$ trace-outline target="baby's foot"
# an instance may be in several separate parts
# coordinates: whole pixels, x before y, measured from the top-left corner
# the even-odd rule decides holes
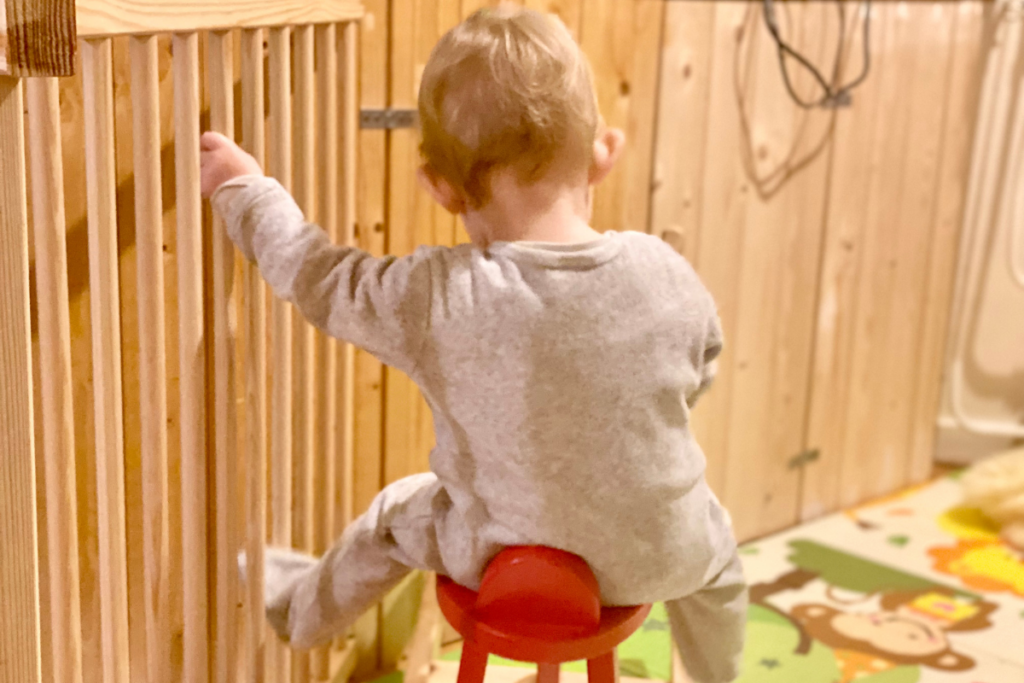
[[[266,614],[271,626],[285,642],[289,639],[288,616],[291,595],[298,580],[317,565],[318,560],[311,556],[290,549],[267,547],[264,552],[264,595]],[[238,564],[242,582],[246,581],[247,559],[245,553],[241,552],[238,556]]]

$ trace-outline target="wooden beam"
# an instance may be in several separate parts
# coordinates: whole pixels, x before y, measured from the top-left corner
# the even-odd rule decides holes
[[[118,270],[113,94],[112,47],[109,38],[83,42],[82,49],[86,166],[85,178],[87,190],[94,405],[101,614],[101,645],[105,680],[109,683],[127,683],[129,674],[128,627],[128,597],[121,364],[120,288]]]
[[[3,67],[11,74],[17,76],[68,76],[74,73],[76,46],[76,23],[75,0],[4,0],[6,31],[6,45],[0,45],[1,60],[6,63]]]
[[[222,0],[218,2],[200,3],[190,0],[77,0],[78,35],[82,37],[209,30],[247,29],[298,24],[321,24],[359,19],[364,14],[360,0],[321,0],[317,2],[306,0]],[[45,3],[70,3],[75,0],[40,0]],[[31,0],[6,0],[27,5]]]
[[[22,88],[20,80],[0,77],[0,206],[5,207],[0,217],[0,378],[0,502],[0,547],[4,547],[5,559],[0,565],[0,604],[4,605],[0,623],[0,682],[5,683],[41,683],[38,548],[38,533],[36,517],[35,464],[30,316],[29,300],[28,236],[25,176],[24,122]]]
[[[52,664],[54,680],[82,683],[82,651],[77,500],[71,365],[69,307],[61,137],[58,82],[53,78],[27,80],[29,148],[35,252],[39,345],[41,412],[45,464],[47,537],[48,541],[51,617]]]
[[[177,231],[181,429],[182,526],[184,573],[184,683],[206,683],[209,679],[208,656],[207,500],[206,421],[206,369],[204,327],[202,204],[199,189],[199,123],[200,117],[198,35],[194,33],[175,34],[173,43],[175,155],[177,210]]]
[[[261,680],[263,676],[266,626],[264,612],[264,546],[266,537],[267,445],[266,300],[266,286],[255,263],[245,263],[243,279],[245,332],[246,432],[246,454],[248,523],[246,536],[248,637],[245,661],[250,680]],[[263,31],[259,29],[241,31],[241,86],[242,144],[261,166],[265,166],[265,121]]]
[[[170,665],[170,650],[167,635],[170,629],[170,587],[167,401],[163,243],[161,147],[158,44],[155,35],[131,39],[130,50],[133,123],[133,169],[135,181],[135,225],[145,227],[136,234],[138,323],[143,333],[139,335],[139,381],[141,441],[140,445],[143,476],[143,513],[146,655],[146,669],[149,683],[165,683]]]
[[[274,296],[271,305],[272,386],[270,420],[270,448],[271,496],[269,513],[271,518],[271,542],[278,547],[290,547],[292,540],[292,375],[292,311],[289,303]],[[292,190],[291,52],[290,45],[291,32],[289,28],[274,28],[269,31],[269,172],[288,190]],[[284,683],[290,675],[290,650],[276,638],[267,644],[267,680]]]

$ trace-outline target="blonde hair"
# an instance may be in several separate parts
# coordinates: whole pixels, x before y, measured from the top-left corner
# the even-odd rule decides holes
[[[511,168],[522,184],[536,181],[551,169],[556,159],[568,169],[586,168],[590,163],[600,118],[589,63],[563,23],[533,10],[504,6],[479,11],[447,33],[437,44],[424,71],[419,97],[422,157],[430,170],[464,193],[477,209],[490,201],[489,173],[500,168]]]

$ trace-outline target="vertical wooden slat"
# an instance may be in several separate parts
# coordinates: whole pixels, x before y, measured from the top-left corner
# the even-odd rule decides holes
[[[237,426],[236,404],[235,341],[236,337],[233,283],[235,252],[222,220],[215,216],[212,247],[214,268],[213,277],[215,396],[215,418],[216,554],[216,614],[213,667],[215,681],[229,683],[237,679],[238,645],[240,626],[238,609],[239,593],[235,558],[239,550],[237,509],[239,497],[236,462]],[[234,138],[233,53],[232,34],[225,32],[212,32],[209,37],[208,54],[208,68],[211,130]]]
[[[102,648],[104,680],[110,683],[127,683],[129,677],[127,552],[126,542],[119,294],[114,145],[112,50],[110,38],[83,42],[82,53],[90,273],[90,294],[92,321],[93,375],[99,543]]]
[[[209,679],[207,606],[208,596],[207,563],[207,524],[205,381],[205,342],[203,338],[204,315],[201,199],[199,189],[199,66],[197,33],[175,34],[173,41],[175,151],[179,320],[179,343],[181,420],[182,518],[184,581],[184,678],[187,683],[205,683]]]
[[[341,34],[341,51],[342,55],[340,112],[342,121],[341,174],[342,191],[341,240],[344,245],[354,246],[357,217],[358,147],[359,142],[358,59],[359,25],[355,22],[349,22],[343,26]],[[354,445],[354,348],[348,343],[342,348],[340,381],[342,434],[339,438],[341,471],[335,534],[340,534],[354,519],[353,481]]]
[[[314,430],[316,425],[314,411],[314,328],[304,321],[293,324],[293,418],[293,497],[292,540],[295,547],[311,553],[314,549],[313,534],[314,500]],[[293,28],[295,81],[293,109],[293,191],[297,202],[308,218],[312,218],[315,210],[315,122],[314,27],[310,24]],[[293,683],[307,683],[310,675],[310,659],[308,653],[293,653]]]
[[[265,626],[263,584],[263,560],[266,531],[267,424],[266,419],[266,287],[255,264],[247,263],[244,269],[245,320],[246,434],[246,450],[248,523],[246,544],[247,570],[246,582],[249,620],[246,658],[249,681],[262,681],[264,677]],[[242,111],[242,145],[262,166],[265,161],[265,132],[263,30],[243,30],[241,35]]]
[[[54,681],[82,683],[82,657],[75,471],[67,265],[58,83],[53,78],[27,80],[28,130],[35,254],[42,410],[40,418],[44,439],[47,537],[48,541],[53,667]]]
[[[271,304],[271,340],[273,356],[270,428],[271,515],[272,521],[271,542],[279,547],[291,546],[292,440],[292,317],[290,305],[276,297]],[[269,91],[270,100],[269,171],[286,189],[292,190],[292,148],[290,29],[274,28],[269,31]],[[290,674],[289,650],[275,639],[267,649],[267,680],[284,683]]]
[[[337,73],[337,38],[335,24],[317,25],[315,30],[316,86],[316,126],[318,141],[318,221],[334,241],[338,240],[338,153],[339,143]],[[337,354],[335,341],[322,334],[317,334],[315,352],[317,373],[316,380],[316,505],[314,519],[315,553],[325,553],[333,541],[334,525],[333,508],[337,471]],[[319,680],[327,680],[330,675],[330,657],[328,648],[313,654],[313,674]]]
[[[38,548],[38,532],[36,518],[36,491],[29,295],[28,236],[25,180],[24,115],[21,81],[0,76],[0,204],[3,208],[0,218],[0,454],[0,545],[6,554],[0,566],[0,603],[4,606],[0,621],[0,683],[41,683]]]
[[[135,208],[139,337],[139,361],[141,452],[143,475],[144,595],[146,658],[147,683],[165,683],[170,665],[169,656],[170,626],[169,613],[170,573],[167,460],[168,462],[166,365],[161,164],[161,148],[158,45],[155,35],[130,38],[131,83],[133,119],[133,165],[135,188]]]
[[[380,361],[362,349],[355,352],[355,380],[357,400],[354,409],[354,448],[353,481],[354,511],[357,515],[364,512],[380,489],[383,466],[384,370]],[[387,195],[387,150],[388,132],[380,130],[361,130],[360,135],[358,203],[358,246],[378,257],[385,254]],[[360,28],[360,105],[365,108],[383,108],[388,106],[389,82],[391,74],[389,64],[390,0],[368,0],[365,4],[367,15]],[[359,619],[354,629],[358,652],[356,677],[366,677],[377,668],[379,609],[375,606]]]

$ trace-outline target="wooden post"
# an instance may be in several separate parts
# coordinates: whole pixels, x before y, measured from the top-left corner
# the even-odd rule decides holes
[[[293,417],[293,514],[292,540],[294,546],[307,552],[313,552],[314,482],[315,406],[314,329],[308,322],[296,320],[293,326]],[[308,218],[312,220],[315,209],[315,88],[314,27],[309,25],[294,27],[294,70],[295,76],[293,110],[294,139],[293,196]],[[308,683],[310,676],[310,658],[308,653],[293,653],[293,683]]]
[[[6,25],[6,48],[3,56],[8,72],[16,76],[71,76],[74,70],[77,37],[75,0],[4,0]]]
[[[119,293],[114,143],[112,48],[110,38],[83,42],[83,98],[85,125],[86,177],[88,212],[89,258],[97,480],[102,650],[104,678],[107,683],[127,683],[129,674],[126,536]]]
[[[29,298],[28,237],[25,179],[24,116],[21,81],[0,76],[0,204],[3,208],[0,218],[0,454],[0,547],[4,548],[5,559],[0,564],[0,604],[4,605],[0,623],[0,682],[5,683],[41,683],[38,548],[36,513],[32,370]]]
[[[54,681],[82,682],[82,654],[77,523],[77,509],[70,345],[70,333],[59,97],[57,79],[44,78],[27,80],[29,147],[34,232],[42,408],[41,418],[44,443],[51,613],[51,629]]]
[[[314,524],[314,550],[318,555],[326,552],[333,540],[334,524],[332,512],[334,498],[336,471],[337,379],[336,342],[320,332],[316,337],[316,444],[314,449],[316,460],[316,486]],[[317,25],[315,32],[317,92],[318,179],[318,221],[334,241],[338,238],[338,214],[337,191],[338,187],[337,38],[335,24]],[[314,678],[326,681],[330,676],[330,656],[328,647],[312,654]]]
[[[158,45],[155,35],[130,38],[131,85],[133,112],[133,167],[135,178],[135,210],[137,265],[137,292],[140,335],[139,368],[140,396],[141,454],[143,474],[144,599],[146,641],[146,666],[148,683],[165,683],[171,662],[169,658],[170,626],[169,614],[170,582],[168,491],[167,465],[168,459],[163,243]]]
[[[238,644],[240,625],[238,612],[239,590],[236,558],[239,550],[236,509],[239,497],[236,462],[237,452],[237,432],[235,346],[236,334],[233,289],[235,250],[219,217],[215,216],[212,248],[214,268],[213,276],[215,396],[215,472],[216,500],[216,616],[213,663],[215,681],[228,683],[237,680]],[[210,98],[210,129],[234,138],[233,59],[232,35],[228,32],[212,32],[210,36],[207,56]]]
[[[207,507],[206,483],[205,352],[203,302],[202,211],[199,183],[199,80],[198,37],[196,33],[181,33],[173,37],[175,153],[176,163],[177,227],[181,425],[183,558],[184,568],[184,679],[186,683],[206,683],[209,678],[208,654]]]
[[[292,437],[292,317],[290,304],[275,297],[271,303],[273,363],[273,391],[271,399],[270,447],[272,543],[280,547],[291,546]],[[270,109],[269,168],[272,175],[287,189],[291,190],[292,142],[290,29],[274,28],[269,31],[269,67]],[[275,639],[267,648],[267,679],[285,683],[291,674],[290,651]]]
[[[264,679],[264,659],[265,637],[263,559],[266,534],[266,459],[267,455],[266,388],[266,287],[255,264],[247,263],[244,270],[246,354],[246,422],[248,523],[246,544],[247,570],[246,577],[249,615],[247,661],[249,680],[256,682]],[[263,167],[265,154],[263,31],[259,29],[244,30],[241,35],[242,111],[242,138],[244,147]]]

